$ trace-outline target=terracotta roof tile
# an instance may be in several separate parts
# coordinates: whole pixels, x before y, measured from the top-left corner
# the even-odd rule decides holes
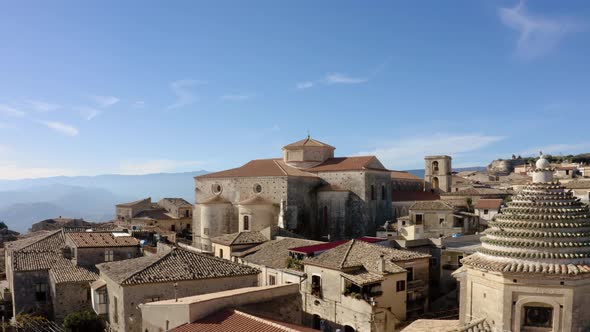
[[[139,241],[135,238],[131,236],[115,236],[109,232],[77,232],[75,233],[67,233],[67,237],[78,247],[81,248],[85,247],[89,248],[112,247],[120,247],[139,246]]]
[[[404,261],[423,258],[429,258],[430,255],[417,252],[395,249],[356,240],[351,240],[346,243],[327,251],[318,256],[303,261],[303,263],[338,270],[346,270],[349,274],[349,268],[363,268],[367,271],[373,273],[381,274],[377,266],[382,254],[385,260],[385,271],[389,273],[399,273],[406,270],[395,264],[396,261]]]
[[[419,181],[423,181],[423,179],[409,172],[405,171],[396,171],[392,170],[391,173],[391,178],[395,180],[402,180]]]
[[[316,166],[306,169],[306,171],[311,172],[320,172],[341,171],[368,170],[366,169],[386,170],[378,161],[375,156],[361,156],[357,157],[343,157],[331,158]],[[376,166],[371,166],[371,162],[376,162]]]
[[[392,202],[397,202],[420,201],[427,201],[438,200],[440,199],[440,195],[433,193],[429,191],[392,191]]]
[[[160,254],[121,261],[98,264],[97,268],[103,273],[116,282],[122,285],[145,284],[152,283],[227,277],[234,276],[256,275],[261,271],[248,266],[235,263],[227,260],[177,248]]]
[[[182,198],[165,198],[161,199],[164,201],[168,201],[169,202],[175,206],[180,207],[192,207],[192,205],[184,199]]]
[[[215,178],[238,177],[274,177],[291,176],[312,177],[316,177],[316,175],[308,173],[287,165],[280,159],[261,159],[257,160],[253,160],[240,167],[194,177],[198,179]]]
[[[229,246],[234,245],[255,244],[259,244],[268,241],[268,240],[262,233],[255,231],[252,232],[248,231],[246,232],[240,232],[229,234],[225,234],[211,239],[212,242]]]
[[[289,238],[285,238],[266,242],[250,250],[256,253],[248,255],[243,258],[247,262],[263,266],[274,268],[287,268],[287,259],[289,256],[289,249],[292,248],[322,243],[317,241],[303,239]]]
[[[317,330],[284,322],[259,317],[235,310],[222,310],[191,323],[180,326],[171,330],[171,332],[242,332],[246,331],[267,332],[317,332]]]
[[[284,146],[283,149],[294,149],[304,147],[325,147],[335,149],[333,146],[327,144],[314,139],[310,137],[306,138],[298,141]]]
[[[69,260],[64,258],[61,258],[56,260],[55,264],[51,268],[49,272],[55,283],[78,282],[92,282],[98,279],[98,275],[97,271],[94,267],[78,266],[74,264]]]
[[[40,234],[36,234],[30,237],[19,240],[6,243],[7,250],[14,251],[40,252],[49,251],[58,251],[65,246],[64,234],[62,230],[58,230],[54,231],[48,232],[43,232]]]
[[[411,205],[409,209],[412,210],[454,210],[453,206],[451,205],[447,202],[439,200],[435,200],[437,201],[418,201]]]
[[[474,208],[479,209],[490,209],[499,210],[501,205],[504,201],[501,199],[481,199],[475,204]]]

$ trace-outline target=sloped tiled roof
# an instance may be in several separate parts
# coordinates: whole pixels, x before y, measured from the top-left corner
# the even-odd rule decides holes
[[[420,201],[427,201],[436,200],[440,199],[440,195],[429,191],[398,191],[392,191],[392,202],[399,202]]]
[[[391,177],[394,181],[395,180],[414,181],[419,182],[423,181],[423,179],[409,172],[405,171],[399,171],[391,170]]]
[[[247,231],[243,232],[239,232],[230,234],[225,234],[211,239],[211,242],[217,243],[230,246],[233,245],[258,244],[268,241],[268,239],[261,233],[257,231]]]
[[[358,171],[371,169],[375,170],[379,170],[388,171],[381,164],[375,156],[359,156],[357,157],[344,157],[330,158],[320,164],[310,168],[305,169],[306,171],[311,172],[320,172],[343,171]]]
[[[279,269],[287,267],[287,259],[289,256],[289,249],[291,248],[304,246],[322,243],[322,242],[304,239],[290,238],[286,238],[282,239],[278,239],[267,242],[249,250],[255,253],[246,256],[242,259],[250,263]]]
[[[47,270],[51,268],[61,256],[61,252],[42,252],[22,251],[18,251],[13,253],[13,267],[14,271],[26,271]]]
[[[180,207],[192,207],[192,205],[184,199],[182,198],[164,198],[161,200],[167,201],[171,203],[175,206]]]
[[[317,330],[284,322],[263,318],[249,314],[236,310],[221,310],[194,322],[182,325],[171,330],[171,332],[241,332],[245,331],[268,332],[313,332]]]
[[[227,277],[236,276],[255,275],[259,273],[259,270],[248,266],[235,263],[227,260],[177,248],[171,250],[160,254],[115,262],[103,263],[96,266],[103,273],[116,282],[122,285],[145,284],[152,283]]]
[[[283,149],[294,149],[304,147],[325,147],[333,149],[336,149],[332,146],[314,139],[308,136],[307,138],[298,141],[284,146]]]
[[[85,247],[89,248],[110,247],[120,247],[139,246],[139,241],[135,238],[131,236],[115,236],[109,232],[77,232],[75,233],[67,233],[66,235],[76,246],[80,248]]]
[[[316,175],[303,171],[285,164],[282,159],[260,159],[256,160],[253,160],[240,167],[202,175],[194,177],[198,179],[215,178],[238,177],[282,177],[286,176],[305,177],[317,177]]]
[[[146,198],[138,200],[131,202],[118,204],[115,206],[120,207],[131,207],[138,204],[146,201],[151,202],[151,197],[147,197],[149,198]]]
[[[396,261],[404,261],[422,258],[429,258],[430,255],[417,252],[395,249],[356,240],[351,240],[347,243],[343,244],[325,252],[318,256],[304,260],[303,264],[312,265],[339,270],[346,270],[350,268],[363,268],[367,271],[373,273],[381,273],[377,266],[382,254],[385,260],[385,271],[389,273],[398,273],[406,270],[395,264]]]
[[[435,200],[437,201],[418,201],[411,205],[410,210],[453,210],[454,208],[449,203],[439,200]]]
[[[148,219],[161,220],[166,220],[177,219],[173,217],[163,208],[152,208],[150,209],[141,211],[135,215],[134,214],[134,218]]]
[[[84,267],[75,265],[71,261],[64,258],[58,258],[50,270],[50,275],[56,283],[77,282],[90,282],[94,281],[98,279],[98,273],[94,267]]]
[[[11,251],[43,252],[50,251],[59,251],[60,249],[65,247],[65,243],[64,234],[61,229],[56,231],[46,232],[40,233],[42,234],[32,236],[24,239],[6,243],[6,248]]]
[[[491,209],[498,210],[500,207],[503,201],[502,199],[481,199],[475,204],[474,208],[479,209]]]

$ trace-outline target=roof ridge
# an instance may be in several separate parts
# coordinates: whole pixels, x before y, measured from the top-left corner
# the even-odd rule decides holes
[[[51,232],[45,235],[47,236],[41,236],[40,238],[33,242],[17,250],[14,251],[21,251],[32,246],[32,245],[36,244],[53,236],[59,233],[64,233],[63,228],[61,229],[55,230],[53,231],[49,231]],[[54,250],[48,250],[51,252],[56,251]],[[42,250],[42,252],[45,252],[45,250]]]
[[[276,165],[279,167],[284,174],[284,175],[288,176],[288,174],[284,168],[279,164],[278,160],[274,159],[273,160],[273,161],[275,164]]]
[[[352,239],[348,247],[342,260],[339,265],[340,268],[342,269],[344,267],[344,263],[346,260],[351,250],[354,243],[355,243],[355,239]]]

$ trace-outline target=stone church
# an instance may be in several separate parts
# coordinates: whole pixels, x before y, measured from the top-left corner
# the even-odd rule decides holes
[[[206,251],[211,251],[211,238],[224,234],[246,231],[260,231],[277,226],[309,238],[325,240],[343,239],[375,234],[376,228],[392,218],[391,174],[375,156],[334,157],[334,147],[309,137],[282,147],[283,158],[253,160],[240,167],[195,177],[195,205],[193,217],[193,245]]]

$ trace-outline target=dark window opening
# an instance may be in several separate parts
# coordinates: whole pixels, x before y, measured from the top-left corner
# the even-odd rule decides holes
[[[404,280],[400,280],[396,282],[396,292],[404,291],[406,288],[406,281]]]
[[[524,326],[533,327],[551,328],[553,325],[553,308],[549,307],[525,306],[524,311],[525,311]]]
[[[243,219],[243,228],[246,232],[247,231],[250,229],[249,216],[244,216]]]
[[[409,267],[406,267],[407,273],[407,281],[409,282],[414,280],[414,273],[413,268]]]
[[[373,185],[371,185],[371,200],[375,200],[375,186]]]
[[[41,302],[45,302],[47,299],[47,284],[36,284],[35,287],[35,293],[36,301]]]
[[[423,215],[421,214],[416,214],[415,217],[415,224],[417,225],[421,225],[423,222]]]
[[[483,213],[485,214],[483,215],[487,215],[489,212],[489,210],[488,209],[484,209]]]
[[[432,163],[432,167],[433,173],[435,173],[436,174],[439,170],[439,165],[438,161],[433,161]]]
[[[381,188],[381,200],[386,200],[386,189],[384,185],[382,185]]]
[[[325,206],[323,208],[323,218],[324,226],[326,229],[329,225],[328,220],[328,208],[329,207]]]
[[[322,294],[321,277],[317,275],[313,275],[312,278],[312,287],[311,291],[312,295],[316,296],[317,297],[321,297]]]
[[[268,278],[268,285],[276,285],[276,276],[274,275],[269,275]]]

